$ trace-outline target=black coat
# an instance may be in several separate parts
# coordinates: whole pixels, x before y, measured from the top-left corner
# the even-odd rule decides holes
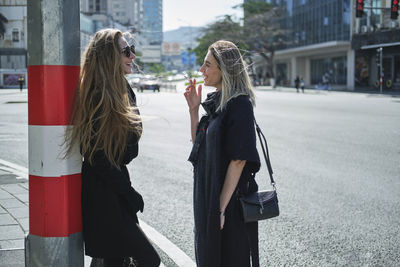
[[[141,196],[131,185],[129,174],[125,165],[127,164],[138,155],[138,139],[136,135],[131,133],[127,141],[127,145],[122,164],[117,168],[111,165],[105,156],[104,151],[97,151],[93,159],[93,165],[88,163],[85,159],[82,166],[82,206],[83,236],[85,244],[85,253],[91,257],[102,258],[127,257],[132,256],[141,244],[138,241],[143,235],[137,225],[138,221],[136,214],[138,210],[143,210],[143,201]],[[135,103],[135,96],[132,90],[128,88],[130,98],[131,102]]]
[[[258,223],[245,224],[239,207],[238,194],[246,194],[257,190],[257,185],[253,178],[255,173],[259,170],[260,164],[259,156],[256,147],[256,139],[254,125],[254,117],[252,105],[248,96],[239,96],[229,101],[224,109],[220,112],[215,111],[216,106],[219,102],[220,92],[210,93],[203,105],[207,113],[201,120],[198,127],[195,142],[189,160],[194,164],[194,208],[195,230],[195,248],[197,267],[219,267],[223,266],[236,267],[243,267],[250,266],[250,250],[254,257],[253,266],[258,266]],[[221,232],[220,227],[219,200],[228,166],[231,160],[247,160],[239,181],[237,188],[228,205],[225,212],[225,225]]]

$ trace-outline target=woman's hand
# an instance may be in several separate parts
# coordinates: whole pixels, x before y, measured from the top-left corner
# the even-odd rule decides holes
[[[188,105],[189,109],[190,112],[194,111],[194,112],[198,111],[201,102],[202,86],[203,85],[199,85],[196,91],[196,81],[195,79],[191,80],[190,78],[189,83],[190,83],[188,87],[186,89],[184,95]]]
[[[228,166],[227,172],[225,178],[224,184],[220,195],[220,221],[221,225],[220,226],[221,230],[223,229],[225,221],[225,211],[228,204],[231,199],[237,185],[239,181],[241,174],[246,162],[246,160],[231,160],[231,161]]]

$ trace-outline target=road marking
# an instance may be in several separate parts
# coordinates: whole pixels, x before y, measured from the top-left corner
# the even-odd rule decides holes
[[[29,175],[28,174],[28,169],[26,168],[10,162],[0,159],[0,164],[4,165],[5,166],[1,166],[1,169],[8,171],[17,176],[17,178],[19,177],[21,178],[28,179]]]
[[[149,115],[141,115],[142,122],[143,121],[148,121],[156,119],[159,119],[159,116]]]
[[[174,244],[164,236],[152,227],[140,219],[140,225],[142,229],[150,240],[155,244],[173,261],[180,267],[195,267],[196,265],[189,256],[188,256]],[[17,176],[28,179],[28,169],[13,163],[0,159],[0,165],[1,163],[0,169],[11,172]]]

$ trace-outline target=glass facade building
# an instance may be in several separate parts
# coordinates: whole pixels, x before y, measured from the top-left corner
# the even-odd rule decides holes
[[[141,34],[148,42],[148,44],[153,45],[161,45],[163,38],[163,26],[162,22],[163,18],[162,5],[162,0],[143,0],[142,7],[143,15],[142,19],[143,19]]]
[[[350,4],[351,0],[326,0],[322,1],[318,0],[289,0],[287,1],[280,1],[286,6],[287,14],[287,24],[292,30],[292,47],[296,47],[332,41],[349,41],[351,37],[350,34],[350,27],[351,13]]]
[[[330,85],[345,86],[349,84],[348,75],[349,75],[348,64],[351,48],[352,0],[264,0],[269,4],[282,7],[285,15],[281,19],[281,27],[287,29],[287,43],[276,50],[274,68],[277,83],[283,85],[293,85],[296,76],[303,77],[309,87],[321,84],[327,77]]]

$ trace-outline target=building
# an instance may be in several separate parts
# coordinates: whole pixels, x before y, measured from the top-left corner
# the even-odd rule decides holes
[[[400,37],[399,18],[395,20],[390,19],[390,0],[364,0],[365,6],[363,18],[356,18],[355,14],[356,0],[326,0],[322,1],[310,0],[264,0],[273,5],[278,5],[285,9],[286,15],[282,20],[282,24],[290,30],[290,43],[275,52],[274,61],[274,71],[277,84],[294,86],[294,81],[297,76],[304,78],[307,87],[317,87],[327,83],[332,88],[351,90],[372,89],[379,85],[379,67],[377,63],[377,49],[383,47],[382,59],[383,81],[384,87],[393,89],[400,88]],[[256,68],[262,68],[259,63]]]
[[[4,33],[0,33],[0,88],[14,88],[18,87],[18,78],[22,76],[27,84],[27,37],[27,13],[26,0],[9,0],[7,1],[0,1],[0,22],[3,25]]]
[[[142,13],[142,4],[143,0],[81,0],[81,11],[85,14],[91,15],[96,14],[103,14],[108,16],[112,18],[112,20],[126,26],[130,27],[132,32],[137,32],[141,29]]]
[[[162,47],[162,60],[165,70],[169,71],[176,70],[183,70],[183,67],[181,55],[181,45],[177,42],[173,42],[171,43],[167,42],[163,42]]]
[[[91,38],[95,32],[105,27],[102,21],[93,20],[90,16],[86,15],[81,12],[80,15],[80,38],[81,54],[83,53],[89,43]]]
[[[160,45],[161,50],[161,45],[163,41],[163,25],[162,21],[163,19],[163,15],[162,0],[143,0],[142,7],[143,14],[142,18],[143,22],[142,24],[141,35],[147,40],[149,45]]]
[[[380,66],[382,63],[382,90],[395,90],[400,91],[400,18],[394,20],[390,18],[390,10],[391,4],[389,0],[373,1],[373,6],[381,9],[369,9],[365,10],[363,17],[355,20],[353,29],[352,48],[355,52],[355,89],[376,88],[381,89],[380,80]]]
[[[354,89],[354,52],[351,47],[352,11],[351,4],[351,0],[328,0],[322,1],[290,0],[288,1],[276,1],[286,9],[285,25],[291,29],[290,44],[275,53],[274,69],[277,83],[290,85],[294,85],[294,81],[297,76],[304,78],[305,82],[308,86],[320,86],[328,80],[330,87]]]
[[[145,63],[162,63],[162,54],[163,30],[162,17],[163,19],[162,6],[162,0],[142,0],[142,18],[141,28],[139,32],[142,39],[142,45],[139,44],[138,49],[141,51],[143,55],[140,60]]]
[[[118,28],[123,31],[127,31],[135,35],[135,44],[139,53],[143,55],[140,60],[145,63],[161,63],[161,46],[163,37],[162,32],[162,0],[81,0],[81,11],[92,20],[101,22],[104,27]]]
[[[98,13],[107,14],[108,12],[108,1],[106,0],[81,0],[80,3],[80,8],[81,12],[86,13],[95,14],[93,13]]]

